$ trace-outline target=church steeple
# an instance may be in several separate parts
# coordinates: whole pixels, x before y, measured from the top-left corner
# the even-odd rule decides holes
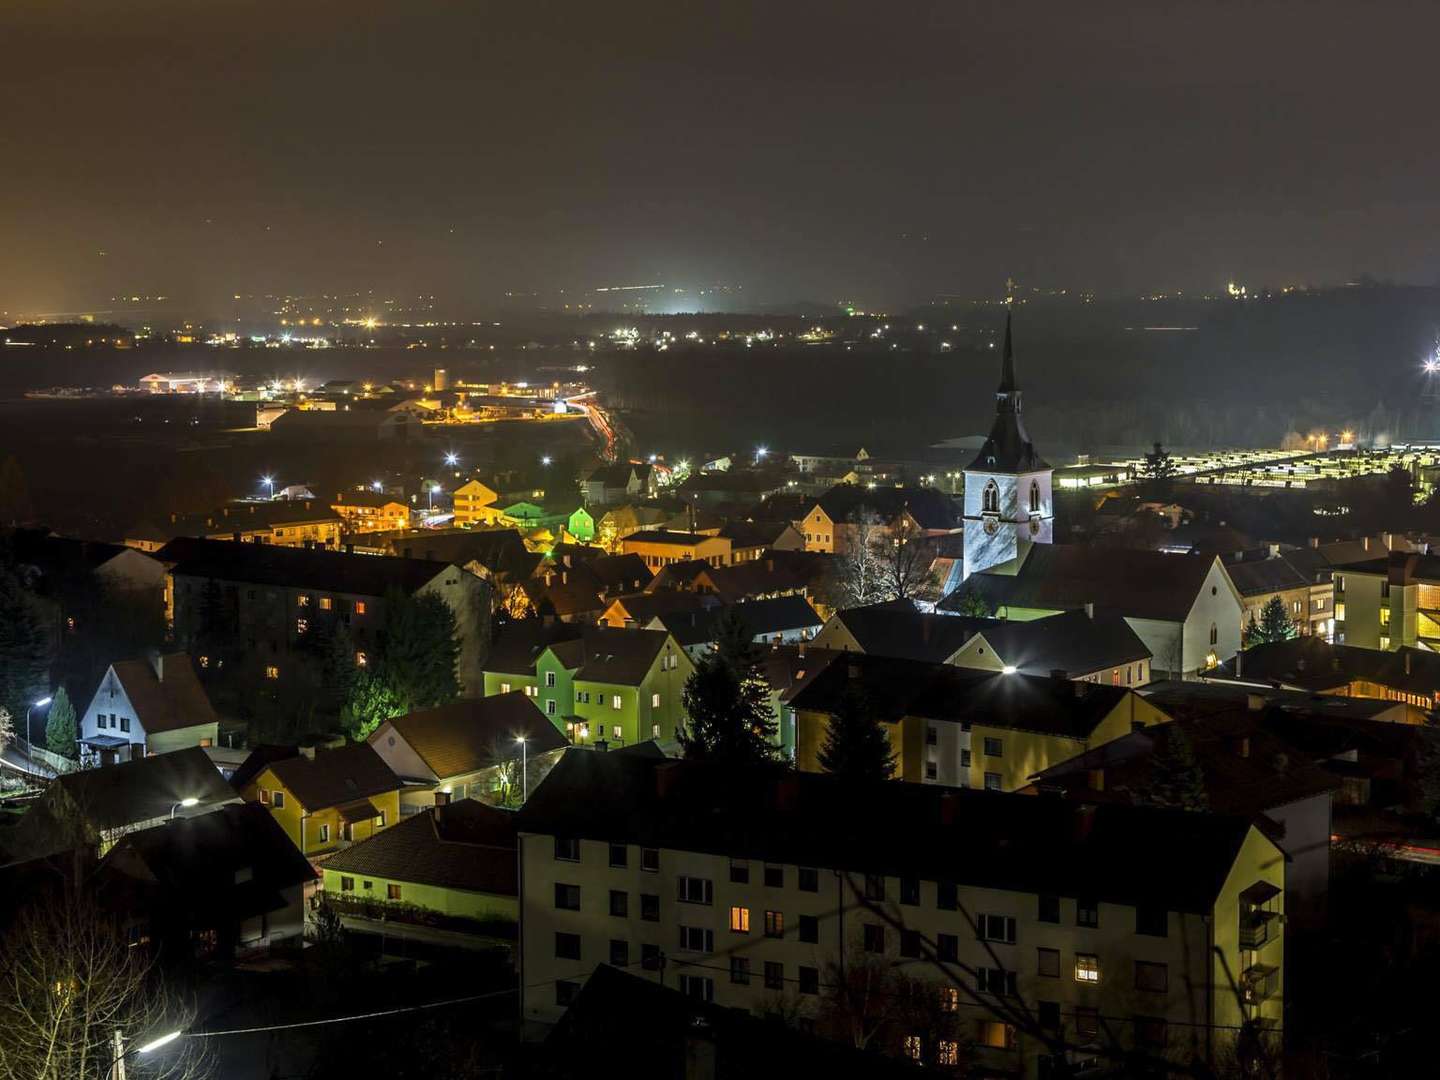
[[[981,471],[1018,473],[1049,469],[1048,465],[1035,449],[1021,418],[1021,393],[1016,382],[1012,338],[1012,314],[1007,311],[1000,383],[996,392],[996,415],[990,435],[970,469]]]
[[[997,413],[1019,413],[1021,409],[1021,395],[1016,383],[1012,342],[1012,313],[1007,311],[1002,357],[1002,367],[1000,383],[997,389]]]

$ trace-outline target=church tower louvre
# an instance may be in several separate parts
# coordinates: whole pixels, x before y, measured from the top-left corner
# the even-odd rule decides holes
[[[1021,392],[1016,379],[1012,342],[1011,314],[1007,312],[1000,382],[996,392],[996,414],[989,436],[974,460],[964,469],[964,577],[981,572],[1016,573],[1034,543],[1053,543],[1052,468],[1037,452],[1023,421]]]

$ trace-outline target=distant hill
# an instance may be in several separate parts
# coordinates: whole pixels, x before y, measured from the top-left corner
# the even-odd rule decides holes
[[[7,346],[52,346],[77,348],[114,347],[131,347],[134,343],[133,332],[117,324],[81,322],[83,323],[24,324],[0,329],[0,342]]]

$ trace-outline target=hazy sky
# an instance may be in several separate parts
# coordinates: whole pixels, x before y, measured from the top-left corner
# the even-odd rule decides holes
[[[1440,92],[1435,75],[1440,3],[1368,0],[990,3],[823,0],[719,0],[713,3],[373,0],[3,0],[0,28],[0,311],[91,307],[115,292],[158,292],[202,299],[254,291],[429,293],[484,308],[507,291],[643,282],[740,284],[758,302],[854,297],[871,303],[997,292],[1008,274],[1032,284],[1109,292],[1215,288],[1231,277],[1253,282],[1338,281],[1362,272],[1430,283],[1440,280]]]

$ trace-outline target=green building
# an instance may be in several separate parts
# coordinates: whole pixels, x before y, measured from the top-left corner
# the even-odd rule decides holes
[[[570,536],[580,541],[588,543],[595,538],[596,526],[593,516],[582,506],[577,508],[568,518],[566,529]]]

